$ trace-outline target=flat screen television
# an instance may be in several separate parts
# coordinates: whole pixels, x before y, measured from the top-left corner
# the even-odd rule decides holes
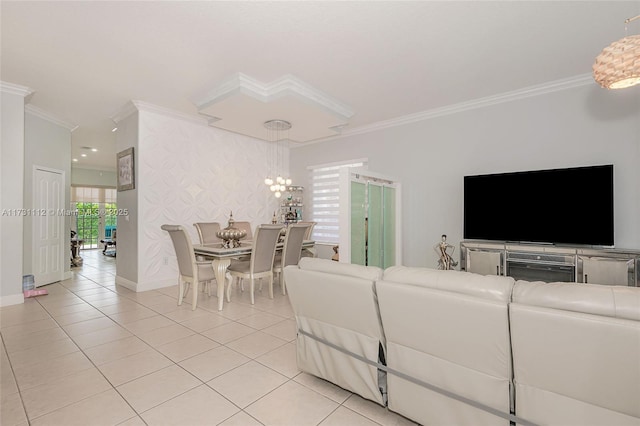
[[[614,246],[614,197],[613,164],[596,166],[464,176],[464,226],[463,235],[465,239],[544,243],[574,245]]]

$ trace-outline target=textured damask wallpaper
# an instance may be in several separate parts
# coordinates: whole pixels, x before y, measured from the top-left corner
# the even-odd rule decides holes
[[[193,223],[204,221],[218,221],[225,227],[231,210],[236,221],[251,221],[253,228],[262,223],[269,223],[278,202],[263,182],[268,170],[267,157],[268,142],[263,141],[179,119],[142,111],[140,115],[139,148],[136,159],[139,165],[137,179],[139,216],[138,231],[139,252],[138,286],[144,289],[176,283],[177,274],[175,254],[168,234],[160,229],[161,224],[177,224],[185,226],[189,231],[194,244],[199,241]],[[287,165],[289,156],[288,150],[284,157]]]

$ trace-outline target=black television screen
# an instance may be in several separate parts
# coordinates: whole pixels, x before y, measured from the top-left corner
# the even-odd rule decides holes
[[[468,176],[464,176],[464,238],[468,239],[606,246],[614,246],[613,165],[583,167]]]

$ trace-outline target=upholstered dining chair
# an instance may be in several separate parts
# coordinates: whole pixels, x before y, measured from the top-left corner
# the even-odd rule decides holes
[[[257,226],[250,260],[238,261],[232,261],[230,265],[227,269],[227,273],[231,276],[227,289],[227,301],[230,302],[230,294],[233,283],[237,279],[250,279],[250,290],[251,304],[254,304],[254,296],[255,280],[266,278],[269,280],[269,296],[273,299],[273,264],[278,238],[283,225],[265,225]]]
[[[179,271],[178,282],[179,286],[178,305],[181,305],[189,289],[189,285],[193,285],[192,294],[192,310],[196,310],[198,293],[198,286],[201,282],[205,283],[210,282],[215,279],[214,269],[211,261],[197,261],[195,255],[191,239],[185,228],[179,225],[169,225],[165,224],[160,227],[169,233],[176,253]],[[209,286],[209,295],[211,295],[211,286]]]
[[[285,284],[283,271],[285,266],[292,265],[297,265],[301,257],[303,240],[307,234],[310,224],[305,224],[298,222],[300,223],[288,225],[283,248],[282,253],[276,254],[274,262],[274,274],[278,274],[280,284],[283,296],[286,294]]]
[[[301,221],[297,223],[300,224],[304,224],[309,225],[309,226],[306,233],[304,237],[304,240],[312,240],[312,233],[314,228],[317,223],[317,222],[310,221],[308,222]],[[306,248],[302,250],[301,257],[316,257],[316,253],[315,248]]]
[[[223,241],[215,235],[220,229],[220,224],[217,222],[198,222],[193,224],[197,231],[199,236],[200,244],[207,244],[220,243]]]
[[[247,221],[235,221],[234,223],[234,227],[240,230],[245,230],[247,234],[246,235],[243,239],[243,241],[249,241],[253,239],[253,235],[251,225],[251,223]]]

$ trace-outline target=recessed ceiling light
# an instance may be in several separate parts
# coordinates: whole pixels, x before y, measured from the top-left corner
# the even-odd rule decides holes
[[[78,159],[77,158],[73,158],[72,161],[74,162],[78,162]]]
[[[112,130],[112,132],[114,132],[118,130],[117,126],[116,128],[115,126]]]
[[[93,152],[97,152],[99,150],[96,148],[91,148],[92,153]]]
[[[81,157],[87,157],[87,154],[81,154]]]

